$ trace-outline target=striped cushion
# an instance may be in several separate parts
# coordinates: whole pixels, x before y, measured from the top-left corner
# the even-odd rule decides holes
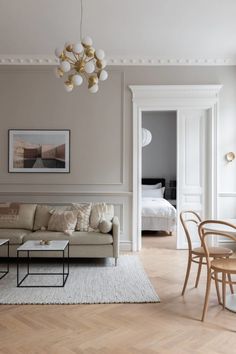
[[[89,229],[89,222],[91,210],[91,203],[88,203],[84,204],[73,204],[73,209],[78,211],[77,223],[76,228],[77,231],[88,231]]]

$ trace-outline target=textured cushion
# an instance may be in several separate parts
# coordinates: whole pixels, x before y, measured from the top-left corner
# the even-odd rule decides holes
[[[72,209],[74,209],[78,211],[78,217],[76,226],[76,230],[79,231],[88,231],[89,227],[89,221],[91,210],[92,205],[91,203],[83,204],[76,204],[74,203],[72,207]]]
[[[98,230],[99,223],[104,220],[110,221],[113,219],[114,215],[114,206],[110,204],[102,203],[97,203],[92,206],[92,208],[90,218],[90,227],[95,230]]]
[[[53,211],[48,223],[48,230],[53,231],[61,231],[74,230],[77,222],[77,216],[78,212],[76,210],[72,211],[60,211],[57,210]]]
[[[43,205],[37,205],[35,216],[34,225],[33,229],[36,230],[40,230],[43,228],[47,229],[49,220],[51,215],[50,211],[53,209],[53,210],[62,211],[70,210],[70,206],[61,206]]]
[[[28,235],[32,235],[32,233],[30,230],[18,229],[0,229],[0,238],[3,239],[3,238],[8,239],[10,244],[20,244],[23,242],[24,236]]]
[[[76,245],[80,244],[87,245],[100,245],[111,244],[113,243],[113,239],[111,235],[109,234],[104,234],[93,232],[80,232],[76,231],[72,233],[72,236],[65,235],[63,232],[38,231],[36,231],[24,237],[24,241],[31,240],[69,240],[71,245]]]
[[[0,219],[0,228],[21,229],[25,229],[32,230],[33,228],[34,219],[36,207],[38,205],[34,204],[20,204],[18,215],[18,217],[10,221],[5,219]]]
[[[100,232],[105,234],[110,232],[112,228],[112,222],[110,221],[104,220],[100,222],[98,228]]]

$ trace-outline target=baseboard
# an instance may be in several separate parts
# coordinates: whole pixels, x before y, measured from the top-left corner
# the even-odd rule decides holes
[[[128,251],[132,251],[132,242],[130,241],[120,241],[120,251],[126,252]]]

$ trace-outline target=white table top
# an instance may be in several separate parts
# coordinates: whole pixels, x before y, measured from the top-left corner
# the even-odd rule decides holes
[[[56,240],[50,241],[50,244],[48,245],[41,245],[39,240],[31,240],[27,241],[22,245],[17,248],[17,251],[64,251],[69,242],[68,240]]]
[[[0,246],[1,246],[5,244],[10,240],[8,239],[0,239]]]

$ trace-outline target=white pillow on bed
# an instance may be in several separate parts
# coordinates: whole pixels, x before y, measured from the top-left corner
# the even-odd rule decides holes
[[[142,197],[159,198],[163,198],[165,189],[165,187],[162,187],[162,188],[150,190],[143,190],[142,193]]]
[[[146,184],[142,185],[142,190],[151,190],[158,189],[162,188],[162,183],[157,183],[159,184],[151,185],[144,185]]]

